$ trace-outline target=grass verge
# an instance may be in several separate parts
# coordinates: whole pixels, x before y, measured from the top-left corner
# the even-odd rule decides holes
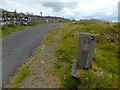
[[[14,25],[2,26],[2,34],[0,34],[0,38],[1,36],[5,36],[9,34],[10,34],[19,30],[23,30],[23,29],[31,27],[36,25],[49,24],[53,22],[34,22],[36,23],[32,23],[25,26],[20,26]]]

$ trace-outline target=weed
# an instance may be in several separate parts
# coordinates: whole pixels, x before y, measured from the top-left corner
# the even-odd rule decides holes
[[[56,69],[59,69],[63,66],[59,63],[56,63],[55,66]]]

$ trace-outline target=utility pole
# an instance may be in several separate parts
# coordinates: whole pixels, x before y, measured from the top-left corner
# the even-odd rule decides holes
[[[42,12],[40,12],[41,18],[42,16]]]

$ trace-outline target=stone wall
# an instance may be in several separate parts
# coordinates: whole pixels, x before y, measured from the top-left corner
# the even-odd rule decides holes
[[[70,20],[68,19],[67,19],[59,17],[45,16],[31,15],[33,14],[29,15],[31,14],[26,14],[22,13],[12,12],[10,13],[6,11],[7,12],[3,12],[1,13],[0,22],[1,20],[1,25],[25,25],[35,22],[66,22]]]

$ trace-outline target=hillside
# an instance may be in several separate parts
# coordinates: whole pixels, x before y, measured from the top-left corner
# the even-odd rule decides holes
[[[44,82],[47,82],[47,86],[53,84],[53,87],[57,87],[58,88],[62,87],[69,88],[117,88],[118,86],[118,58],[120,58],[118,54],[118,27],[117,23],[108,22],[97,20],[82,20],[78,21],[74,21],[67,23],[62,24],[58,27],[53,29],[47,33],[42,44],[34,55],[33,57],[33,61],[29,66],[29,68],[25,68],[25,66],[18,72],[22,72],[25,70],[31,73],[24,77],[25,79],[20,80],[17,82],[16,80],[22,76],[22,73],[18,73],[9,85],[8,87],[27,87],[27,86],[31,87],[37,85],[36,88],[41,87],[43,86],[38,86],[40,82],[41,75],[43,76],[46,78],[42,77]],[[92,64],[92,68],[88,70],[79,69],[77,73],[78,73],[79,78],[80,82],[71,77],[71,67],[74,62],[75,62],[77,55],[78,48],[79,34],[82,32],[89,33],[98,34],[98,38],[97,36],[98,41],[96,47],[96,51],[94,57],[94,63]],[[41,73],[41,69],[43,71],[42,74]]]
[[[58,60],[57,65],[61,66],[60,67],[58,71],[61,78],[62,78],[61,80],[65,87],[78,87],[82,88],[87,87],[87,88],[92,87],[92,88],[97,87],[118,87],[118,57],[119,59],[118,52],[118,30],[117,23],[111,23],[98,20],[79,20],[81,21],[72,22],[65,25],[62,28],[58,29],[62,31],[62,33],[60,36],[59,46],[57,47],[56,51],[56,55]],[[98,34],[98,42],[96,46],[96,52],[94,56],[95,60],[95,61],[92,66],[92,69],[90,70],[85,70],[79,69],[78,72],[80,82],[78,82],[72,79],[70,75],[71,71],[71,64],[73,63],[77,56],[78,44],[79,34],[82,32],[89,33]],[[102,75],[99,75],[98,72],[102,72]]]

